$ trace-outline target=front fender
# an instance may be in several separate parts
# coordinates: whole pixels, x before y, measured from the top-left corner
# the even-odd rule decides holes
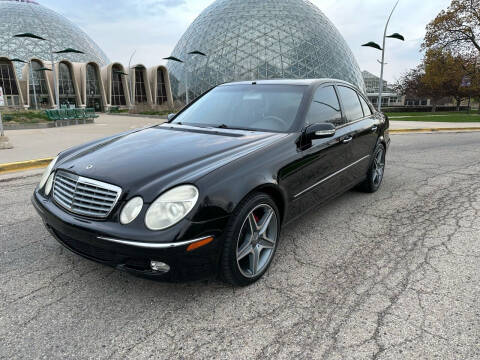
[[[260,161],[258,162],[253,161],[251,157],[232,163],[217,170],[205,177],[199,180],[198,185],[201,193],[203,193],[201,204],[195,214],[193,221],[204,221],[213,217],[218,217],[229,216],[237,207],[244,198],[253,192],[258,191],[262,191],[273,197],[283,214],[287,204],[287,195],[278,183],[278,172],[274,164]]]

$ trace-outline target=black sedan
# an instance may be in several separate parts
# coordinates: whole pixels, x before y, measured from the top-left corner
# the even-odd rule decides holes
[[[139,275],[173,281],[204,278],[218,274],[226,281],[235,285],[248,285],[261,278],[271,263],[279,243],[281,228],[316,206],[354,187],[373,193],[379,189],[384,175],[386,152],[389,144],[388,119],[382,114],[375,111],[361,92],[350,84],[337,80],[323,79],[319,80],[286,80],[230,83],[214,88],[175,115],[169,116],[168,123],[124,133],[64,151],[47,168],[33,196],[33,203],[48,229],[61,244],[81,256]]]

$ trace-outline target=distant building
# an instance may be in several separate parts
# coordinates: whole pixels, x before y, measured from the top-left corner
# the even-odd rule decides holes
[[[113,107],[123,108],[138,107],[149,109],[157,107],[164,108],[173,108],[174,104],[171,91],[169,75],[165,67],[160,65],[155,66],[148,69],[142,64],[135,65],[129,72],[120,63],[113,63],[103,67],[95,62],[71,62],[66,59],[55,63],[55,72],[60,106],[73,106],[83,108],[93,108],[97,111],[107,111]],[[50,62],[34,58],[21,69],[23,77],[19,78],[10,59],[0,56],[0,87],[4,89],[5,106],[11,108],[40,109],[47,109],[55,106],[55,91],[53,73]]]
[[[97,111],[107,111],[113,107],[126,108],[137,106],[148,109],[155,107],[173,107],[169,76],[165,67],[158,65],[148,69],[142,63],[129,68],[117,63],[111,63],[107,56],[87,34],[65,17],[31,0],[0,0],[0,86],[4,92],[5,106],[10,108],[45,109],[55,107],[56,103],[55,93],[58,92],[59,106],[69,106],[93,108]],[[67,49],[79,50],[83,53],[70,52],[54,55],[55,70],[51,66],[52,53]],[[48,41],[34,38],[15,37],[16,34],[31,33]],[[57,80],[55,89],[53,69]]]
[[[377,106],[380,88],[380,78],[367,71],[362,71],[362,75],[365,83],[367,96],[373,105]],[[388,82],[384,80],[383,82],[382,103],[382,107],[395,107],[407,105],[405,102],[406,101],[405,96],[399,95],[392,89],[388,86]]]

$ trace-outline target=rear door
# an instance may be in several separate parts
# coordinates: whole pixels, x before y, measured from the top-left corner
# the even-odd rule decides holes
[[[360,123],[359,128],[364,130],[364,136],[360,138],[360,148],[357,150],[366,154],[373,154],[374,149],[377,143],[378,139],[380,135],[380,130],[379,128],[381,124],[379,119],[374,116],[374,112],[371,106],[362,94],[358,93],[359,98],[364,112],[364,117]]]
[[[337,88],[342,106],[346,119],[345,127],[349,136],[348,141],[350,141],[350,158],[348,168],[345,173],[346,180],[349,186],[359,182],[366,176],[371,157],[376,140],[376,133],[378,125],[376,120],[373,118],[372,113],[365,100],[358,93],[355,89],[344,85],[337,85]],[[362,106],[362,101],[366,104]]]

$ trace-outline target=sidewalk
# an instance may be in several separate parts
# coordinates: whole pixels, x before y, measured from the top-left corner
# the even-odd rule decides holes
[[[443,122],[430,122],[412,121],[408,121],[390,120],[390,129],[393,130],[416,129],[447,129],[452,128],[456,129],[461,128],[478,128],[480,131],[480,122],[459,123],[451,122],[453,123]]]
[[[11,163],[36,159],[43,159],[56,156],[59,152],[76,145],[100,138],[137,128],[155,125],[165,120],[140,117],[136,117],[109,115],[101,114],[94,124],[82,125],[65,127],[30,130],[21,130],[7,131],[5,135],[9,137],[14,148],[7,150],[0,150],[0,164]],[[477,128],[480,132],[480,123],[455,123],[433,122],[390,121],[390,128],[394,134],[396,130],[409,130],[421,129],[425,130],[432,129],[436,130],[440,129],[457,131],[462,128]]]
[[[14,148],[7,150],[0,150],[0,164],[16,162],[35,159],[42,159],[56,156],[59,152],[71,147],[77,145],[101,138],[133,129],[140,128],[161,123],[165,120],[139,117],[132,117],[101,114],[94,124],[81,125],[55,128],[28,130],[14,130],[5,132]]]

